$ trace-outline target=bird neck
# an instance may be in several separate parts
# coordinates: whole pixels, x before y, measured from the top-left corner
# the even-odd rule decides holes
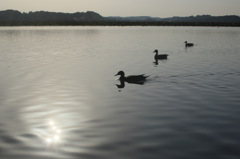
[[[120,79],[119,77],[120,80],[124,80],[125,78],[124,74],[120,75]]]

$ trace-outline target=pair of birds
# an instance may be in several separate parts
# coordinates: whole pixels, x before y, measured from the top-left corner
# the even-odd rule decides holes
[[[154,57],[156,59],[154,60],[163,59],[167,59],[168,55],[166,54],[162,54],[158,55],[158,50],[157,49],[152,53],[156,53]],[[185,47],[191,47],[195,45],[192,43],[188,43],[187,41],[183,42],[185,43]]]
[[[150,76],[145,76],[145,74],[137,75],[133,75],[125,76],[125,75],[124,71],[120,71],[114,76],[120,75],[119,81],[120,80],[122,84],[125,82],[139,84],[143,84],[147,77],[148,77]],[[154,57],[156,59],[154,60],[163,59],[167,59],[168,55],[166,54],[158,54],[158,50],[157,49],[152,53],[156,53]]]

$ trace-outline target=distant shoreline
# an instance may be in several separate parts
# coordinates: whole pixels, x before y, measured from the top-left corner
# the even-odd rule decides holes
[[[104,17],[97,13],[92,11],[71,13],[51,12],[41,11],[25,13],[22,13],[16,10],[6,10],[4,11],[0,11],[0,26],[209,26],[218,27],[222,26],[231,27],[240,27],[240,17],[235,15],[218,16],[204,15],[193,16],[185,17],[176,17],[164,18],[144,16],[130,17]]]
[[[205,27],[203,26],[210,27],[240,27],[240,23],[226,23],[206,22],[146,22],[142,21],[138,22],[118,21],[92,21],[70,22],[57,22],[51,21],[53,22],[0,22],[0,27],[7,26],[200,26]]]

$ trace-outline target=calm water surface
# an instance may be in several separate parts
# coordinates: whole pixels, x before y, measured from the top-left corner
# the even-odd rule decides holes
[[[194,27],[0,27],[0,159],[19,159],[74,159],[78,158],[87,159],[121,159],[125,158],[138,159],[203,159],[239,159],[240,155],[240,55],[240,28]],[[144,85],[126,83],[122,89],[117,87],[120,83],[114,75],[121,69],[127,74],[145,74],[150,76]],[[156,48],[161,53],[169,53],[169,59],[155,62],[153,52]],[[195,46],[187,49],[183,46],[185,41],[194,42]]]

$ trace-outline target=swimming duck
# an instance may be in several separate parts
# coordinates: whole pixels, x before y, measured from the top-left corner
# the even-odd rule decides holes
[[[188,43],[187,41],[183,42],[185,43],[185,47],[191,47],[195,45],[192,43]]]
[[[162,54],[158,55],[158,50],[157,49],[152,53],[156,53],[154,57],[156,59],[154,60],[161,59],[167,59],[168,55],[169,54]]]
[[[123,71],[119,71],[115,76],[120,75],[120,76],[119,80],[122,81],[130,83],[143,84],[147,77],[150,77],[148,76],[143,75],[145,74],[138,75],[134,75],[126,76],[125,78],[125,73]]]

